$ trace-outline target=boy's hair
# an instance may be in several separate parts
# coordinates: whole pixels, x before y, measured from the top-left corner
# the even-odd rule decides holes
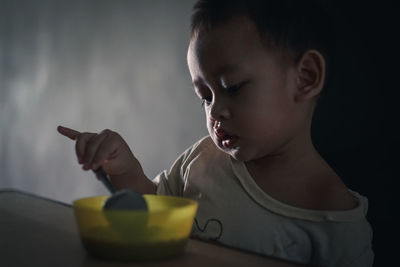
[[[274,48],[286,52],[293,52],[297,61],[308,49],[314,49],[320,52],[324,56],[328,70],[330,67],[334,51],[334,44],[335,40],[331,23],[330,15],[320,0],[198,0],[193,9],[193,14],[191,20],[191,39],[203,31],[208,31],[235,17],[244,16],[254,22],[260,35],[261,39],[267,47]],[[327,70],[326,77],[329,75]]]

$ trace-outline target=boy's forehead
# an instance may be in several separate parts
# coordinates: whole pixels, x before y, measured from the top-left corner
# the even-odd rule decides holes
[[[239,44],[243,46],[248,45],[252,45],[256,44],[261,41],[260,37],[255,24],[251,20],[246,17],[236,17],[217,25],[209,29],[200,28],[193,36],[191,43],[196,49],[200,49],[206,47],[215,47],[224,46],[224,48],[228,48]]]
[[[240,57],[247,53],[250,49],[256,45],[256,38],[254,30],[250,29],[245,21],[241,22],[236,19],[229,21],[209,30],[201,30],[191,39],[189,49],[190,56],[193,56],[199,59],[204,60],[210,58],[217,58],[228,61],[236,57]]]
[[[188,52],[188,62],[191,72],[196,72],[205,67],[214,73],[223,73],[234,72],[242,68],[244,63],[250,63],[255,60],[259,55],[270,57],[272,56],[272,51],[266,47],[262,41],[254,23],[245,17],[238,17],[223,23],[209,30],[201,30],[193,36],[190,42]]]
[[[243,67],[243,60],[240,60],[241,55],[229,56],[231,54],[227,51],[218,53],[218,49],[204,49],[204,50],[194,46],[190,46],[189,48],[187,60],[192,77],[195,76],[202,76],[203,72],[205,72],[211,75],[217,75],[219,76],[227,74],[231,74],[240,71]]]

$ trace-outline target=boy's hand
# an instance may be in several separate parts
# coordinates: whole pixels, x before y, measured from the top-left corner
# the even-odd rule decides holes
[[[101,166],[110,177],[111,181],[117,190],[124,188],[133,188],[142,193],[155,193],[155,186],[145,175],[139,162],[134,156],[126,143],[119,134],[110,130],[103,130],[100,134],[86,132],[82,133],[78,131],[69,128],[58,126],[58,132],[71,139],[76,141],[76,153],[78,158],[78,162],[83,165],[83,170],[96,170]]]

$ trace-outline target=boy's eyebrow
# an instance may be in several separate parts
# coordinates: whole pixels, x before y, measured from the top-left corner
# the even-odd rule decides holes
[[[237,64],[228,63],[223,65],[217,69],[216,74],[219,75],[225,74],[230,72],[234,72],[240,69],[240,66]]]
[[[239,70],[240,68],[241,67],[237,64],[233,64],[229,63],[230,64],[225,64],[218,68],[217,69],[214,74],[220,76],[229,73],[235,72]],[[195,79],[197,80],[193,80],[192,83],[194,87],[199,87],[205,84],[204,83],[201,79]]]

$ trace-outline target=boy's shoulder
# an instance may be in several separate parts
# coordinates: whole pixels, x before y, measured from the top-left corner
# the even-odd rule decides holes
[[[268,179],[272,182],[263,182],[257,183],[262,190],[268,195],[280,202],[296,208],[311,210],[336,211],[355,209],[358,204],[356,199],[349,190],[336,173],[327,170],[309,175],[299,176],[298,178],[285,181],[285,179]]]
[[[315,167],[319,171],[311,172],[310,176],[304,175],[304,181],[300,181],[298,185],[298,194],[294,194],[294,203],[307,209],[331,211],[341,211],[354,209],[358,206],[357,199],[352,194],[334,170],[328,165],[323,164],[321,168]]]
[[[338,176],[330,178],[334,180],[334,181],[325,185],[325,187],[321,189],[322,196],[321,201],[322,208],[326,210],[349,210],[357,207],[358,204],[356,199],[351,193],[348,189],[346,185],[343,184]]]
[[[308,209],[317,210],[333,211],[350,210],[356,208],[358,205],[356,198],[353,196],[345,184],[341,181],[340,177],[335,174],[329,174],[325,176],[315,177],[320,181],[315,183],[317,186],[312,187],[308,190],[303,191],[307,194],[302,194],[298,197],[294,196],[292,200],[295,205],[299,207]]]
[[[196,142],[191,146],[184,151],[178,159],[181,163],[183,168],[184,168],[194,160],[192,159],[199,157],[200,154],[207,154],[211,155],[220,152],[218,148],[215,145],[210,136],[205,136]]]
[[[189,158],[205,152],[210,150],[213,152],[216,150],[218,150],[212,140],[210,136],[205,136],[196,142],[185,151],[184,154],[186,154],[186,158]]]

